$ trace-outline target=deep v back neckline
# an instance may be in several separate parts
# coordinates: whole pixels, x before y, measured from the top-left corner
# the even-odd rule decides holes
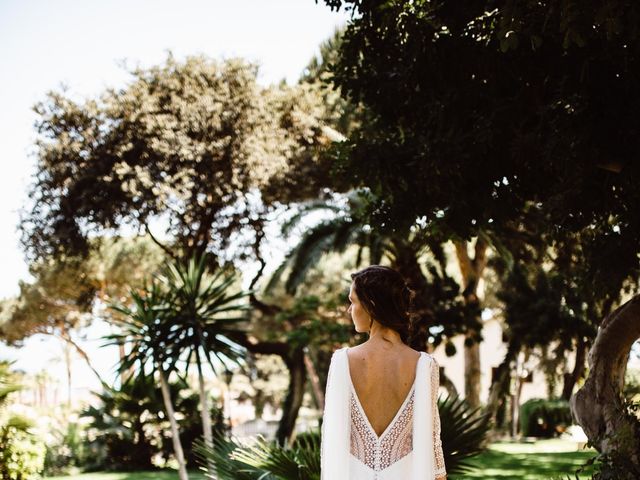
[[[419,362],[422,360],[423,352],[419,352],[420,354],[415,366],[414,380],[410,389],[394,416],[382,433],[378,435],[372,425],[367,414],[364,409],[355,388],[351,375],[348,353],[349,347],[345,351],[346,358],[347,372],[351,390],[354,396],[356,404],[365,421],[367,426],[378,442],[382,440],[383,438],[393,426],[398,418],[405,408],[415,389],[417,380],[417,374]]]

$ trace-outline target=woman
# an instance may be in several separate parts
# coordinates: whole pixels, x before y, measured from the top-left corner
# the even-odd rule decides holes
[[[399,273],[388,267],[373,265],[351,275],[352,283],[349,294],[350,305],[349,310],[356,331],[369,333],[369,339],[358,347],[338,349],[332,357],[327,381],[322,429],[321,460],[321,480],[445,480],[446,474],[440,438],[440,421],[436,402],[439,382],[439,366],[428,353],[413,350],[406,343],[409,332],[409,309],[412,293]]]

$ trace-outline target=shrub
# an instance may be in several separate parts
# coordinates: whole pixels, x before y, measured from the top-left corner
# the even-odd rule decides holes
[[[17,416],[12,416],[9,421],[0,427],[0,478],[8,480],[26,480],[32,478],[42,472],[44,466],[45,448],[44,444],[36,439],[37,438],[28,431],[32,423],[21,417]]]
[[[87,430],[87,456],[91,462],[84,465],[85,470],[149,470],[163,465],[160,459],[168,460],[173,453],[167,421],[161,394],[158,386],[152,377],[139,377],[121,385],[119,389],[107,388],[96,396],[100,399],[100,405],[89,407],[81,414],[90,420]],[[174,407],[180,418],[178,422],[185,455],[188,464],[195,464],[196,460],[191,447],[194,440],[202,435],[202,427],[200,413],[198,407],[199,399],[197,394],[191,393],[185,381],[170,382],[169,388],[175,403]],[[213,405],[211,411],[214,431],[222,430],[224,421],[220,409]]]
[[[550,438],[563,432],[567,427],[573,423],[569,402],[562,399],[531,399],[524,403],[520,409],[520,429],[523,436]]]
[[[11,362],[0,361],[0,479],[5,480],[25,480],[33,477],[42,472],[44,463],[45,447],[30,431],[33,425],[31,421],[23,416],[7,412],[6,406],[12,393],[20,390],[23,387],[16,383],[16,374],[10,370]]]
[[[55,424],[50,427],[50,438],[47,442],[43,476],[59,476],[69,474],[75,468],[81,468],[85,466],[88,460],[85,442],[85,437],[81,425],[76,421],[67,421],[61,424]]]

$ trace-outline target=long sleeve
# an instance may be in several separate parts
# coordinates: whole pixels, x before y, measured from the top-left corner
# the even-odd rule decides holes
[[[439,365],[432,356],[431,375],[431,407],[433,418],[433,435],[434,457],[434,477],[438,478],[446,475],[446,471],[440,433],[441,433],[441,425],[437,402],[439,386]]]
[[[321,480],[349,480],[349,456],[350,452],[349,443],[350,422],[349,411],[349,387],[348,366],[345,348],[334,351],[330,364],[325,393],[325,405],[321,433]]]

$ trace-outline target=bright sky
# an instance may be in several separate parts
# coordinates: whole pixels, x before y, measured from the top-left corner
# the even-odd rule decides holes
[[[120,86],[128,77],[120,65],[121,60],[145,66],[161,63],[170,49],[178,59],[191,54],[203,54],[216,58],[240,56],[261,64],[260,81],[265,84],[279,81],[284,78],[291,83],[295,82],[306,64],[317,51],[320,43],[347,21],[349,14],[333,12],[321,1],[317,4],[312,0],[50,0],[0,0],[0,160],[2,167],[0,178],[0,299],[18,293],[18,280],[29,278],[18,242],[18,212],[24,202],[34,163],[31,154],[34,136],[32,106],[50,90],[67,85],[73,95],[94,96],[108,86]],[[35,371],[59,354],[60,346],[41,339],[33,339],[19,355],[0,346],[0,359],[9,355],[20,360],[19,367]],[[32,357],[28,364],[19,359],[38,350],[40,363]]]

